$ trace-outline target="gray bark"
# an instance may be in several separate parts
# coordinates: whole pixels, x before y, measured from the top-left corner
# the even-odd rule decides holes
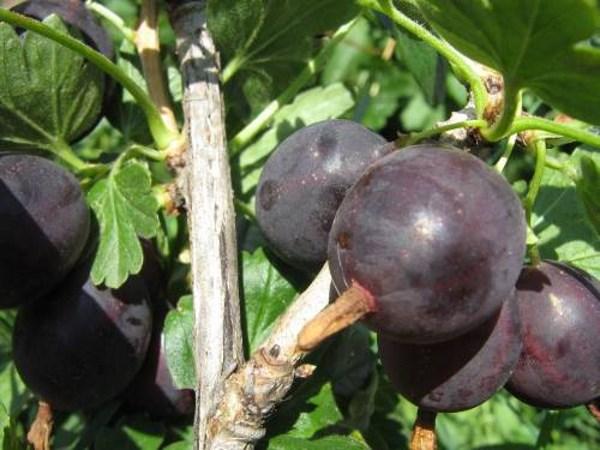
[[[198,376],[196,413],[195,417],[196,449],[203,450],[208,446],[207,439],[209,422],[223,393],[223,384],[226,377],[242,364],[243,358],[239,305],[238,280],[238,268],[233,197],[225,128],[223,101],[219,81],[219,60],[213,41],[206,27],[205,6],[204,1],[194,1],[181,4],[172,11],[171,18],[177,37],[177,47],[184,83],[184,108],[188,138],[187,162],[183,170],[184,184],[183,192],[187,207],[191,249],[192,285],[195,318],[194,337],[196,356],[196,368]]]

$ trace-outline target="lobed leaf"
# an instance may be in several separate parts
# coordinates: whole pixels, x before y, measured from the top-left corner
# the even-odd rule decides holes
[[[309,60],[314,47],[314,37],[321,33],[333,30],[356,15],[360,11],[353,0],[307,0],[301,1],[283,0],[209,0],[208,5],[208,20],[209,26],[225,61],[225,77],[228,70],[235,74],[243,92],[251,105],[257,106],[276,96],[302,68],[305,61]]]
[[[95,284],[103,283],[109,287],[116,288],[123,284],[130,274],[138,273],[142,267],[143,259],[142,247],[137,237],[150,238],[157,233],[159,222],[157,213],[158,204],[151,190],[151,177],[148,168],[140,162],[132,161],[118,168],[106,178],[99,181],[93,186],[88,195],[88,200],[98,219],[100,228],[100,241],[92,269],[91,277]]]
[[[20,37],[9,24],[0,22],[0,144],[13,149],[52,149],[57,142],[71,142],[90,129],[96,122],[101,112],[105,82],[103,73],[76,53],[36,33],[26,32]],[[44,20],[45,24],[64,33],[69,32],[58,16],[52,15]]]
[[[426,18],[437,32],[465,55],[500,72],[504,76],[505,85],[515,90],[529,88],[545,101],[571,116],[593,123],[600,123],[600,50],[591,47],[587,41],[594,35],[600,25],[600,11],[595,0],[448,0],[415,0]]]

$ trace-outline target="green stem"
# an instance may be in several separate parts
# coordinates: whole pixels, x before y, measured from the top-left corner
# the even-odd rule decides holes
[[[226,84],[237,72],[244,64],[244,59],[237,57],[233,57],[221,72],[221,80],[223,84]]]
[[[333,48],[341,41],[357,20],[353,20],[340,27],[320,51],[315,58],[309,60],[303,70],[281,94],[264,108],[259,115],[255,118],[231,139],[229,146],[230,157],[236,157],[248,143],[267,125],[282,106],[290,102],[305,84],[309,82],[314,75],[320,71]]]
[[[488,129],[483,129],[482,134],[487,141],[494,142],[501,140],[511,133],[511,129],[517,117],[520,115],[522,107],[522,97],[519,89],[514,89],[511,84],[507,83],[505,86],[504,97],[504,104],[500,118]]]
[[[535,153],[536,162],[533,176],[529,184],[529,188],[525,200],[525,205],[526,219],[529,226],[532,227],[532,218],[534,205],[541,186],[543,176],[546,164],[546,144],[544,139],[535,139],[529,146]],[[541,259],[537,243],[534,243],[528,246],[528,252],[532,265],[538,265]]]
[[[521,117],[516,119],[509,133],[518,133],[529,130],[537,130],[544,131],[561,136],[567,137],[585,144],[600,148],[600,136],[581,129],[572,127],[568,125],[558,123],[539,117]]]
[[[509,136],[506,142],[504,151],[502,155],[495,165],[495,169],[500,173],[503,172],[511,156],[516,143],[517,135],[513,134],[514,135]]]
[[[121,17],[105,6],[95,1],[91,0],[86,0],[86,7],[108,22],[116,28],[125,38],[127,40],[134,43],[135,37],[135,31],[128,27],[125,22]]]
[[[536,139],[530,146],[535,153],[535,158],[536,158],[534,174],[529,184],[529,188],[525,199],[525,203],[527,216],[527,220],[531,225],[531,217],[536,198],[539,192],[546,164],[545,165],[546,155],[546,145],[545,141],[541,139]]]
[[[73,150],[70,145],[63,141],[56,141],[48,148],[56,155],[71,167],[76,173],[80,173],[92,166],[92,165],[85,162],[78,157]]]
[[[470,85],[478,117],[482,117],[487,103],[487,92],[483,80],[472,68],[462,55],[446,42],[432,34],[429,30],[418,24],[395,8],[391,0],[359,0],[359,4],[369,8],[383,13],[398,25],[405,29],[429,45],[450,62],[455,70],[458,77]]]
[[[128,150],[134,152],[147,158],[154,161],[164,161],[167,156],[165,152],[158,151],[152,148],[137,144],[132,144]]]
[[[167,148],[171,142],[179,138],[179,133],[171,131],[164,122],[158,110],[146,92],[120,68],[102,54],[69,35],[58,31],[42,23],[19,14],[0,8],[0,20],[8,23],[40,34],[74,51],[89,61],[118,82],[133,96],[136,102],[144,112],[152,135],[159,149]]]
[[[547,154],[545,162],[546,167],[556,170],[562,171],[565,172],[567,165],[563,163],[557,159],[549,156]]]
[[[400,147],[412,145],[424,139],[436,136],[445,132],[460,128],[479,128],[487,126],[487,122],[482,119],[472,119],[474,120],[469,120],[457,122],[425,130],[420,132],[412,133],[410,135],[401,137],[396,140],[396,144]]]

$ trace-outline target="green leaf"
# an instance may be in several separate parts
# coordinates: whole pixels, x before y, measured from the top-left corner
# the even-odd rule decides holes
[[[91,447],[97,435],[114,422],[114,418],[121,405],[121,400],[112,400],[92,412],[82,413],[73,413],[67,416],[65,420],[61,422],[60,427],[56,427],[53,433],[53,448],[64,450],[78,450]]]
[[[296,290],[276,269],[267,258],[262,248],[256,250],[251,254],[247,252],[242,253],[243,267],[242,271],[243,283],[243,301],[245,317],[245,336],[251,353],[255,351],[267,336],[276,320],[292,301],[296,294]]]
[[[600,25],[600,13],[594,0],[554,0],[550,2],[542,0],[415,0],[425,17],[436,30],[455,47],[469,57],[502,73],[506,85],[514,91],[524,88],[529,88],[545,101],[569,115],[593,123],[600,123],[600,51],[584,42],[594,35]]]
[[[226,63],[224,73],[226,80],[232,75],[237,74],[238,81],[250,104],[255,106],[275,97],[302,68],[304,62],[308,60],[313,52],[315,35],[335,29],[355,16],[360,11],[353,0],[306,0],[302,1],[260,0],[209,0],[208,5],[208,24]]]
[[[366,450],[370,448],[352,437],[344,436],[334,435],[314,440],[308,440],[301,438],[297,438],[289,436],[280,436],[273,439],[269,442],[268,450]]]
[[[580,171],[581,176],[576,183],[578,192],[586,211],[588,219],[600,236],[600,157],[596,154],[593,156],[582,155],[579,159]],[[576,158],[583,152],[579,151],[574,157]]]
[[[367,67],[371,66],[377,59],[382,60],[378,55],[374,55],[365,50],[371,48],[377,45],[374,41],[372,30],[373,26],[365,17],[359,17],[347,33],[336,46],[331,49],[323,69],[320,77],[322,85],[329,85],[338,82],[349,82],[356,86],[359,74]]]
[[[38,34],[27,32],[21,37],[7,24],[0,22],[0,144],[11,149],[38,149],[42,148],[52,151],[57,142],[71,142],[91,128],[100,116],[104,92],[104,76],[101,71],[74,52]],[[53,15],[44,20],[45,24],[59,31],[67,33],[67,28],[57,16]]]
[[[326,87],[317,87],[304,92],[296,96],[293,103],[284,107],[276,114],[272,126],[256,142],[245,149],[240,158],[240,163],[243,174],[242,186],[244,193],[252,190],[256,185],[260,176],[263,162],[282,140],[298,129],[316,122],[341,116],[355,104],[350,91],[339,82]]]
[[[327,378],[333,383],[335,393],[346,397],[354,395],[360,388],[364,387],[372,373],[377,357],[371,348],[371,331],[361,324],[356,324],[339,333],[332,342],[320,364],[320,368],[327,374]]]
[[[179,441],[174,443],[173,443],[165,447],[164,446],[164,450],[192,450],[193,448],[193,443],[186,441]]]
[[[343,416],[336,403],[331,383],[324,383],[316,395],[312,396],[307,402],[309,406],[308,410],[300,413],[292,430],[288,435],[307,439],[312,437],[319,431],[325,428],[334,426],[342,420]]]
[[[194,320],[193,301],[191,296],[184,296],[179,301],[176,309],[169,312],[165,320],[164,330],[166,354],[168,366],[175,384],[179,389],[183,389],[187,388],[192,389],[196,389],[196,375],[192,337]]]
[[[11,417],[17,417],[22,413],[31,396],[21,379],[14,365],[12,354],[12,332],[17,311],[11,310],[0,311],[0,407],[3,407]]]
[[[546,168],[543,176],[542,183],[533,212],[532,227],[538,238],[538,244],[542,257],[572,264],[589,273],[596,278],[600,278],[600,235],[591,221],[580,193],[574,180],[578,180],[579,176],[576,170],[582,158],[588,157],[596,159],[598,156],[579,148],[569,159],[564,153],[560,155],[561,159],[567,162],[567,172]]]
[[[446,66],[440,58],[435,50],[425,43],[414,38],[400,29],[395,28],[396,43],[396,54],[413,76],[421,89],[427,102],[433,105],[438,103],[440,99],[444,97],[444,85]]]
[[[386,124],[397,112],[403,99],[413,96],[420,89],[410,74],[395,66],[393,67],[382,67],[378,72],[372,73],[372,79],[368,91],[375,91],[378,95],[372,96],[368,92],[368,104],[360,121],[366,126],[374,130],[384,128]]]
[[[95,284],[103,283],[112,288],[118,287],[124,283],[128,276],[139,272],[143,262],[143,253],[138,237],[151,238],[157,233],[159,222],[157,213],[158,204],[151,190],[151,175],[146,165],[136,161],[131,161],[122,166],[116,166],[108,177],[97,182],[88,194],[88,200],[98,219],[100,226],[100,242],[92,269],[91,277]]]
[[[0,443],[2,443],[2,449],[4,450],[6,446],[4,445],[6,441],[7,436],[9,432],[10,426],[10,417],[4,406],[0,402]]]
[[[98,433],[94,442],[94,449],[99,450],[111,450],[115,449],[124,450],[158,450],[164,440],[165,426],[158,422],[151,422],[150,420],[137,416],[127,418],[121,423],[114,427],[104,428]]]

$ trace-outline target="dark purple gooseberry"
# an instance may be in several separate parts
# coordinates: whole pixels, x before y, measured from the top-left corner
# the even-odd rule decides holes
[[[23,154],[0,154],[0,308],[13,307],[38,299],[57,285],[73,267],[82,253],[88,238],[90,226],[90,215],[78,180],[62,167],[44,158]]]
[[[132,277],[120,288],[115,290],[95,288],[88,279],[89,264],[72,273],[59,287],[43,300],[26,305],[19,310],[16,320],[13,337],[13,351],[16,368],[26,385],[39,397],[51,405],[54,409],[70,411],[93,408],[119,395],[131,381],[142,366],[151,336],[152,316],[148,292],[142,281],[136,277]]]
[[[391,382],[400,394],[422,409],[434,412],[455,412],[470,409],[484,402],[503,386],[511,374],[517,362],[522,346],[520,323],[516,299],[513,294],[505,301],[501,311],[473,330],[457,338],[441,343],[426,345],[403,344],[379,336],[379,350],[384,369]]]
[[[523,350],[515,370],[506,387],[514,396],[531,405],[544,408],[568,408],[588,403],[600,395],[600,340],[597,333],[600,328],[600,283],[584,272],[563,264],[546,261],[535,267],[524,268],[517,284],[517,293],[523,328]]]
[[[346,192],[368,165],[393,149],[393,144],[386,146],[386,140],[358,123],[346,120],[327,120],[300,129],[281,142],[265,164],[257,189],[256,208],[258,223],[271,249],[287,263],[308,272],[318,270],[326,260],[328,234],[336,211]]]
[[[525,251],[526,224],[521,203],[505,179],[474,156],[454,148],[423,145],[399,150],[372,164],[346,195],[335,217],[329,239],[328,257],[333,280],[339,294],[355,283],[367,290],[371,297],[373,312],[366,316],[366,323],[377,332],[404,343],[424,344],[445,341],[466,333],[494,315],[512,291],[519,274]]]

